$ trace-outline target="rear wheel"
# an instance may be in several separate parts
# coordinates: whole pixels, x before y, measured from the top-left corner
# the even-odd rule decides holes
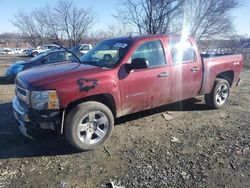
[[[69,113],[66,118],[65,125],[65,135],[67,139],[71,144],[73,146],[77,149],[83,151],[95,149],[97,147],[107,140],[111,133],[114,126],[114,119],[113,115],[111,111],[108,107],[101,103],[97,102],[85,102],[78,105],[72,109]]]
[[[212,91],[208,94],[205,95],[205,101],[207,105],[213,108],[215,108],[217,109],[222,107],[226,102],[228,98],[230,91],[230,86],[227,80],[218,78],[215,81]]]

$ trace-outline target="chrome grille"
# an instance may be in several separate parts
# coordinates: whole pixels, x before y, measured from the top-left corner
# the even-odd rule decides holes
[[[29,104],[29,94],[28,90],[25,89],[17,85],[16,86],[16,96],[21,100],[27,104]]]
[[[24,96],[28,95],[27,94],[27,92],[23,89],[21,89],[21,88],[17,86],[16,89],[18,92]]]

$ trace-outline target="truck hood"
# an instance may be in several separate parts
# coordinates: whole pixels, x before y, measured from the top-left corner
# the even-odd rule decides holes
[[[19,73],[16,79],[16,83],[21,86],[28,89],[30,88],[34,89],[37,88],[41,88],[42,86],[51,82],[59,81],[59,80],[82,76],[85,75],[94,73],[102,71],[102,68],[94,66],[76,63],[70,62],[72,63],[66,62],[62,62],[60,63],[42,66],[23,71]]]

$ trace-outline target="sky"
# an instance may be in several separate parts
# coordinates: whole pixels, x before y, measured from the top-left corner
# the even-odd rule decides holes
[[[31,11],[35,8],[38,8],[46,5],[47,4],[55,4],[57,0],[0,0],[0,33],[11,32],[17,32],[18,30],[10,21],[19,10],[24,11]],[[73,0],[77,6],[85,8],[92,8],[93,12],[97,13],[97,21],[93,27],[93,31],[101,31],[107,29],[108,26],[117,23],[115,18],[113,18],[113,14],[115,14],[117,5],[120,1],[118,0]],[[237,32],[241,35],[250,36],[250,24],[249,20],[250,14],[250,0],[243,0],[243,6],[235,10],[234,11],[232,16],[236,19],[234,21],[236,28]]]

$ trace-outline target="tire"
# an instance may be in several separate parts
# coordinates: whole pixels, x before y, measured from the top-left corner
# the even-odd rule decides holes
[[[216,79],[213,86],[212,91],[208,94],[205,95],[205,103],[212,108],[217,109],[221,108],[226,102],[229,96],[230,90],[230,86],[228,81],[224,79],[218,78],[216,78]]]
[[[32,57],[34,57],[38,55],[38,52],[32,52]]]
[[[96,148],[107,140],[111,133],[114,126],[114,117],[110,109],[102,103],[92,101],[90,102],[85,102],[78,105],[73,108],[66,116],[65,124],[65,128],[64,132],[67,139],[72,146],[79,150],[83,151],[92,150]]]

